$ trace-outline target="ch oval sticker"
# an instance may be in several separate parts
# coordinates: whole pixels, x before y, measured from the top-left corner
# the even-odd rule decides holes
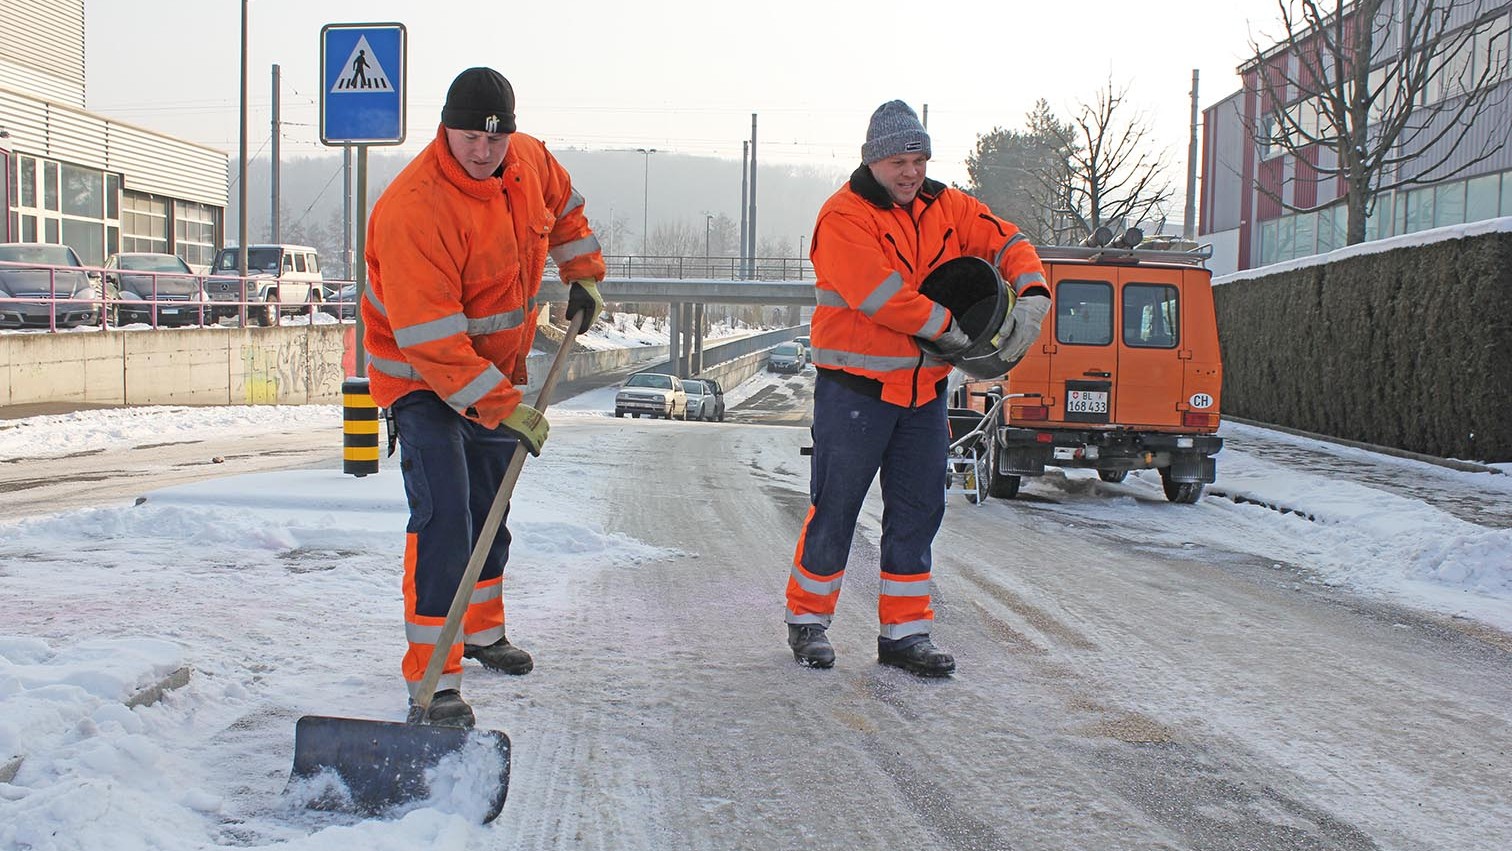
[[[1189,403],[1192,408],[1199,409],[1205,409],[1211,407],[1214,401],[1210,395],[1203,393],[1197,393],[1190,396]]]

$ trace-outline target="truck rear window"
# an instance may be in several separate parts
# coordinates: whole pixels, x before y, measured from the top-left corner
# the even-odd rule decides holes
[[[1109,345],[1113,340],[1113,288],[1109,282],[1063,281],[1057,285],[1055,296],[1056,322],[1056,338],[1059,343],[1074,345]]]
[[[1132,283],[1124,286],[1122,307],[1123,341],[1126,346],[1152,348],[1172,348],[1177,345],[1179,336],[1178,288],[1169,285]]]

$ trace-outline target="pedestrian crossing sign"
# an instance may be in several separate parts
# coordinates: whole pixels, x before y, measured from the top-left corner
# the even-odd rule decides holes
[[[329,145],[392,145],[402,143],[405,137],[405,65],[406,35],[404,25],[396,23],[328,24],[321,29],[321,70],[320,126],[322,143]]]

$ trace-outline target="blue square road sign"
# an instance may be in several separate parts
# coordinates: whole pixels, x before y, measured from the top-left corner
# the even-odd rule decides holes
[[[329,145],[359,144],[374,145],[401,144],[405,137],[405,85],[406,39],[405,26],[397,23],[327,24],[321,30],[321,70],[320,127],[322,143]]]

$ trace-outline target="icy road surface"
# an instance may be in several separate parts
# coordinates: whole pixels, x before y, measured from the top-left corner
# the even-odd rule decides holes
[[[232,451],[238,476],[97,481],[94,508],[61,491],[59,510],[0,526],[0,589],[10,605],[0,637],[0,768],[8,750],[22,757],[12,782],[0,784],[0,848],[566,849],[1501,849],[1512,847],[1512,622],[1507,529],[1471,521],[1404,494],[1295,464],[1274,447],[1249,455],[1237,429],[1219,460],[1220,485],[1253,501],[1206,497],[1191,507],[1167,504],[1149,473],[1116,485],[1057,471],[1026,483],[1021,499],[975,506],[953,496],[935,550],[937,638],[959,658],[954,679],[928,683],[874,662],[878,502],[865,509],[832,634],[840,658],[829,672],[796,668],[784,643],[782,592],[807,497],[806,427],[765,423],[801,420],[810,376],[792,376],[738,388],[727,424],[614,419],[595,392],[559,405],[545,454],[527,463],[510,517],[516,545],[505,583],[510,637],[536,655],[537,670],[519,679],[488,674],[469,662],[463,689],[485,727],[508,731],[515,747],[510,797],[496,823],[474,824],[465,788],[406,813],[372,820],[305,811],[284,795],[296,718],[307,713],[401,719],[399,569],[405,511],[397,464],[363,480],[339,475],[339,435],[312,469],[280,470],[288,458]],[[1352,462],[1508,506],[1512,479],[1370,458]],[[182,664],[192,676],[157,703],[127,712],[111,695]],[[124,469],[153,451],[106,445],[91,451]],[[36,460],[6,463],[13,479],[46,479]],[[203,435],[203,454],[257,440]]]

